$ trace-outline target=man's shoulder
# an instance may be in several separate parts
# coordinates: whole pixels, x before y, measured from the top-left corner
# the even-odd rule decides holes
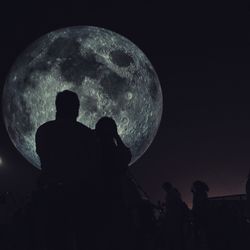
[[[41,125],[38,129],[43,129],[50,128],[55,126],[56,122],[57,121],[54,120],[46,122],[45,123]]]
[[[87,134],[92,135],[94,134],[93,130],[85,125],[77,121],[76,123],[76,127],[79,131],[80,132]]]
[[[50,130],[55,127],[55,121],[49,121],[45,123],[40,126],[37,130],[36,134],[44,133],[46,131]]]
[[[82,123],[77,121],[76,122],[76,126],[80,128],[85,129],[91,130],[91,129]]]

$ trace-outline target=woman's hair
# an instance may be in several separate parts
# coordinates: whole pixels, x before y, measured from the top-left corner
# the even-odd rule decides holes
[[[115,135],[117,131],[117,127],[116,122],[112,119],[114,118],[108,117],[101,117],[96,124],[95,128],[96,128],[97,133],[100,134]]]

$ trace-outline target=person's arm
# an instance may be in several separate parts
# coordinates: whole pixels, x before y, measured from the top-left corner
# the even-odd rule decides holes
[[[44,151],[43,147],[44,141],[43,143],[44,136],[42,134],[42,129],[43,128],[39,127],[36,133],[35,138],[36,148],[36,152],[39,157],[41,165],[41,171],[39,176],[38,179],[39,186],[43,188],[47,188],[47,178],[45,172],[45,170],[43,162],[43,157],[44,159],[43,152]]]
[[[48,153],[50,150],[48,149],[49,145],[48,141],[47,143],[47,137],[44,128],[44,126],[40,126],[37,131],[35,137],[36,148],[36,152],[39,157],[41,165],[41,169],[43,173],[44,171],[44,164],[48,158]]]
[[[127,146],[124,144],[117,131],[116,132],[114,136],[115,139],[117,143],[118,148],[119,147],[123,147],[123,148]]]
[[[131,162],[132,156],[130,149],[123,143],[123,142],[118,133],[117,131],[114,137],[117,143],[117,147],[118,147],[123,156],[123,160],[126,161],[126,164],[129,164],[130,160]]]

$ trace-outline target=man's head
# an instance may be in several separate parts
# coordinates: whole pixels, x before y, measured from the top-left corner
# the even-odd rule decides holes
[[[64,91],[58,93],[56,97],[56,117],[59,118],[63,118],[69,120],[76,120],[76,119],[78,116],[79,112],[79,108],[80,104],[77,94],[73,92],[68,90],[64,90]]]

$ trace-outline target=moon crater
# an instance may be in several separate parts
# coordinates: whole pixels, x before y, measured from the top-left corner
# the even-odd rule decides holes
[[[113,50],[115,51],[111,51],[110,54],[112,62],[120,67],[128,67],[132,62],[133,64],[133,59],[132,57],[121,50]]]

